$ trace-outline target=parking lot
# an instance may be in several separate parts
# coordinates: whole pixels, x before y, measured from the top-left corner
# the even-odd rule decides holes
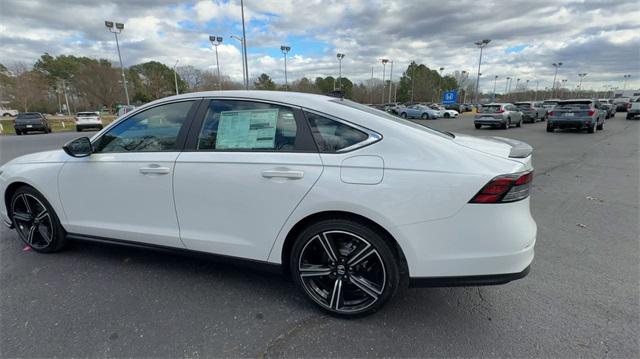
[[[493,287],[407,289],[375,315],[353,320],[338,319],[318,311],[283,277],[200,258],[143,249],[75,242],[69,249],[54,255],[44,255],[26,250],[14,231],[2,227],[0,237],[0,357],[182,357],[341,356],[463,357],[478,356],[505,357],[639,357],[640,312],[639,175],[640,121],[626,121],[622,112],[605,123],[605,129],[594,134],[572,131],[545,132],[545,123],[525,124],[520,128],[475,130],[470,113],[456,119],[416,121],[442,130],[478,135],[512,137],[533,145],[536,173],[532,191],[532,211],[538,225],[536,256],[529,277],[506,285]],[[72,132],[22,136],[0,136],[0,164],[25,153],[57,148],[79,134]],[[88,208],[101,205],[87,198]]]

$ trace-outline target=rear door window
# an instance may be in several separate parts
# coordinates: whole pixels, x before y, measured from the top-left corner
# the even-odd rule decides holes
[[[326,153],[333,153],[353,148],[359,144],[363,143],[370,137],[367,133],[341,122],[313,113],[305,111],[305,116],[308,121],[311,128],[312,134],[317,145],[319,152]]]

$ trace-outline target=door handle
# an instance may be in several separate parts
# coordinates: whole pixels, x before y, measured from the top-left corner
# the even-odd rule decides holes
[[[301,179],[305,176],[303,171],[286,170],[265,170],[263,171],[262,172],[262,177],[269,178],[280,178],[297,179]]]
[[[147,167],[143,167],[139,169],[140,173],[143,174],[168,174],[172,171],[169,167],[165,167],[151,165],[151,166]]]

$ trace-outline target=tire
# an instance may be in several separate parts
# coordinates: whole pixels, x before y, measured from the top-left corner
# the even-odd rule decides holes
[[[82,128],[81,128],[77,126],[76,127],[76,131],[78,132],[82,132]]]
[[[480,124],[475,124],[475,128],[478,129],[479,129],[483,126]]]
[[[522,120],[520,120],[516,125],[517,128],[521,127],[522,123]]]
[[[296,285],[310,301],[325,311],[345,317],[359,316],[372,313],[381,308],[398,290],[400,283],[400,261],[388,240],[369,227],[359,222],[342,219],[328,219],[310,225],[299,234],[292,248],[290,260],[290,272]],[[348,251],[347,256],[342,256],[338,250]],[[349,249],[350,244],[356,245],[355,249]]]
[[[405,119],[407,118],[407,114],[403,112],[400,116]]]
[[[588,133],[592,134],[596,132],[596,130],[597,126],[595,125],[592,126],[587,128],[587,133]]]
[[[421,115],[421,119],[426,120],[430,119],[429,118],[429,114],[428,113],[424,113]]]
[[[550,126],[547,126],[546,129],[547,132],[554,132],[554,128]]]
[[[444,116],[446,118],[450,118],[450,114],[449,113],[445,113]]]
[[[541,122],[545,122],[548,117],[548,115],[546,115],[541,118]]]
[[[604,128],[604,120],[603,123],[598,125],[597,126],[597,130],[603,130]]]
[[[53,208],[40,192],[29,186],[22,186],[17,189],[11,197],[9,208],[10,217],[21,240],[35,251],[43,253],[52,253],[61,250],[64,246],[66,242],[66,235]]]
[[[509,129],[509,128],[511,124],[511,122],[510,124],[511,120],[509,118],[506,123],[505,121],[505,124],[502,125],[502,129]]]
[[[15,131],[15,132],[17,136],[23,135],[22,134],[22,132],[18,130]]]

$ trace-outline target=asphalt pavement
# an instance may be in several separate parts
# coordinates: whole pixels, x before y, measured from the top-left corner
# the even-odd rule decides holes
[[[640,121],[626,121],[623,113],[606,122],[604,131],[591,134],[568,131],[545,133],[545,123],[524,124],[522,128],[474,130],[471,115],[458,119],[418,121],[443,130],[479,135],[511,137],[533,144],[536,173],[532,190],[532,212],[539,226],[535,258],[529,277],[503,286],[469,288],[407,289],[375,315],[349,321],[326,315],[307,302],[288,279],[206,259],[147,250],[76,242],[68,249],[52,256],[26,251],[14,231],[0,228],[0,357],[311,357],[596,357],[639,357],[640,318],[639,163]],[[0,137],[0,164],[21,154],[59,147],[78,133],[56,134]]]

